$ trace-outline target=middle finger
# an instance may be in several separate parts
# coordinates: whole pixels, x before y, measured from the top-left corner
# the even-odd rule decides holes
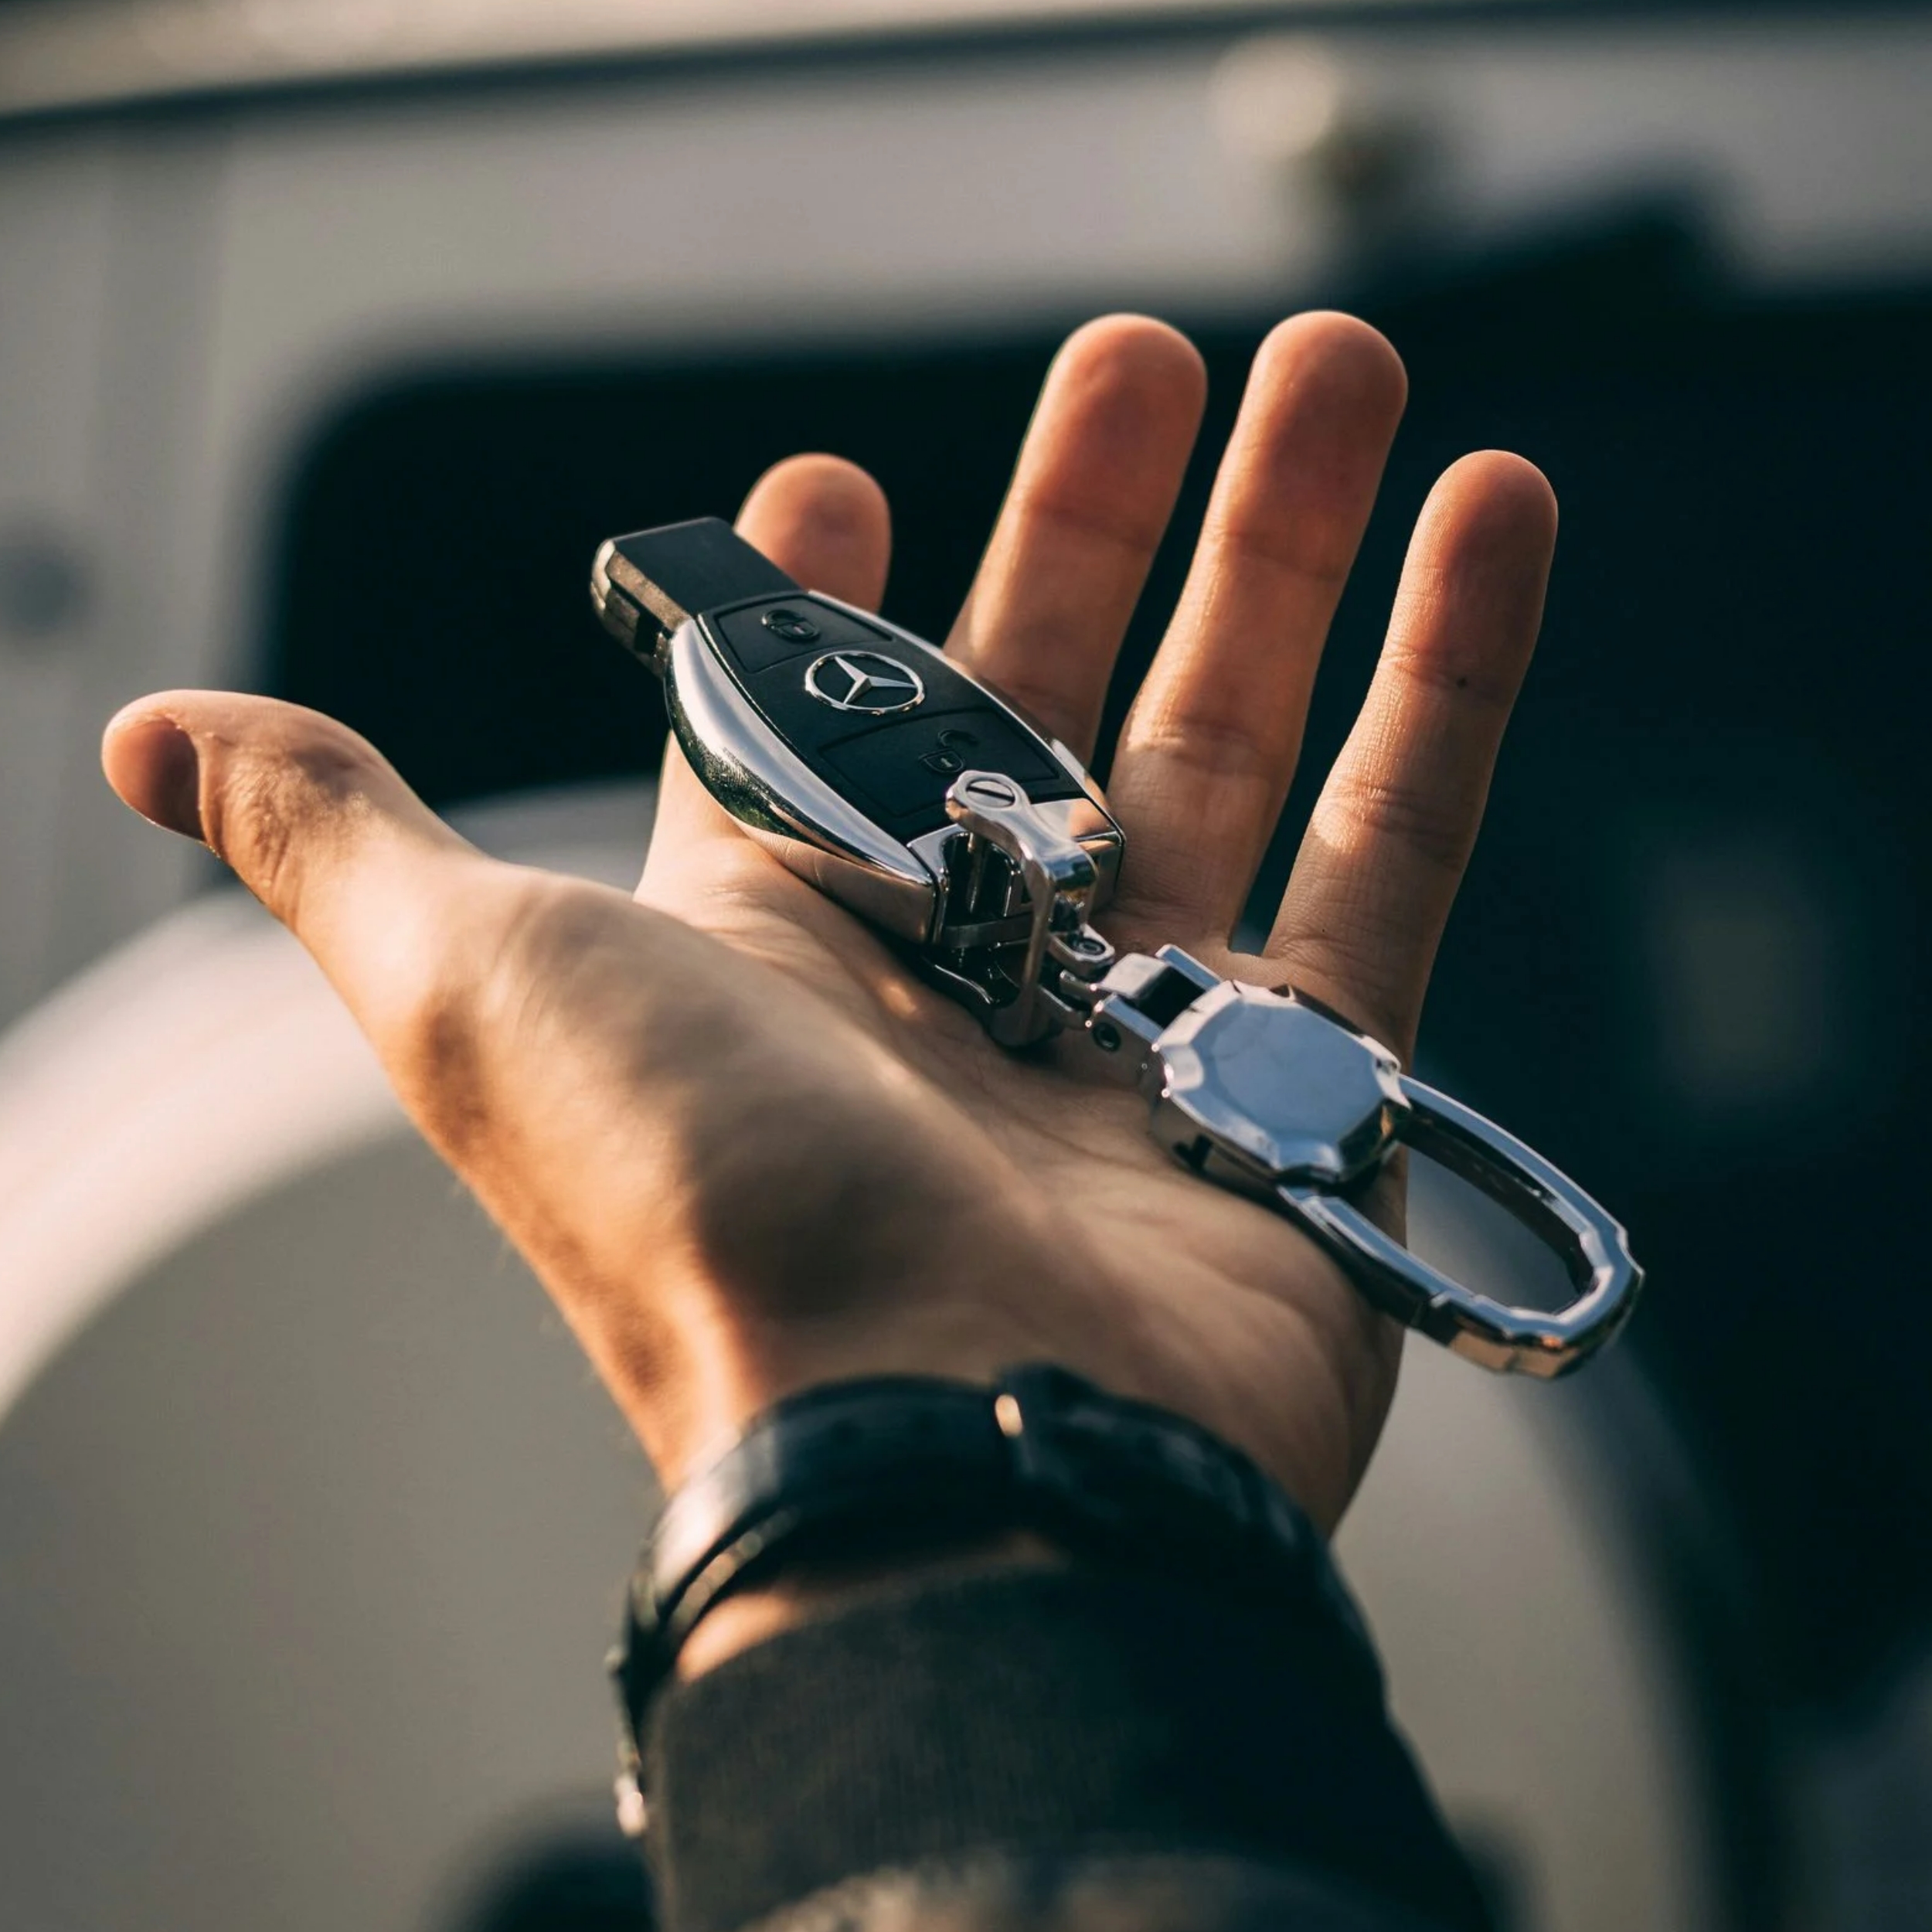
[[[1300,315],[1275,328],[1257,352],[1235,429],[1219,468],[1199,546],[1177,611],[1122,731],[1109,791],[1129,838],[1118,913],[1129,923],[1159,923],[1166,937],[1225,940],[1238,917],[1293,775],[1317,664],[1332,617],[1361,539],[1406,397],[1406,376],[1393,348],[1368,325],[1338,314]]]
[[[947,648],[1085,758],[1090,755],[1114,658],[1175,503],[1204,406],[1206,373],[1198,352],[1175,330],[1145,317],[1116,315],[1077,330],[1059,352],[1046,383],[992,539]]]

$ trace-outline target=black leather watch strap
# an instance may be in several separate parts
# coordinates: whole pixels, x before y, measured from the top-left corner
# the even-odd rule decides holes
[[[1298,1641],[1326,1648],[1337,1671],[1379,1697],[1379,1672],[1369,1638],[1314,1527],[1301,1509],[1246,1456],[1179,1415],[1111,1395],[1069,1372],[1049,1366],[1009,1370],[988,1387],[910,1376],[849,1382],[807,1392],[757,1418],[735,1446],[666,1501],[633,1583],[623,1638],[611,1662],[621,1706],[626,1773],[636,1777],[645,1713],[696,1622],[732,1590],[806,1557],[906,1555],[1012,1530],[1039,1531],[1077,1556],[1155,1570],[1216,1593],[1265,1598]]]

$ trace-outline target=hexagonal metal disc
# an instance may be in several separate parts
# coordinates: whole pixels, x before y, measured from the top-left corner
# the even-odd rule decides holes
[[[1393,1112],[1404,1106],[1396,1061],[1383,1049],[1290,997],[1229,982],[1195,1004],[1162,1036],[1156,1050],[1165,1079],[1159,1105],[1168,1111],[1170,1138],[1182,1140],[1189,1125],[1239,1150],[1279,1180],[1305,1179],[1332,1186],[1351,1179],[1374,1163],[1389,1140]]]

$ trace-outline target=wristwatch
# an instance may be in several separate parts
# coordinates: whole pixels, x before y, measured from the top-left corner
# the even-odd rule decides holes
[[[673,1672],[680,1648],[701,1618],[736,1590],[803,1563],[859,1559],[900,1560],[1026,1530],[1043,1536],[1074,1560],[1151,1573],[1266,1607],[1287,1641],[1325,1658],[1329,1671],[1379,1700],[1380,1670],[1363,1622],[1306,1513],[1246,1455],[1179,1414],[1111,1394],[1064,1368],[1035,1364],[1008,1370],[988,1386],[907,1376],[828,1384],[777,1405],[749,1424],[737,1442],[664,1503],[628,1592],[624,1627],[610,1662],[620,1708],[619,1818],[634,1835],[645,1829],[644,1744],[650,1706]]]

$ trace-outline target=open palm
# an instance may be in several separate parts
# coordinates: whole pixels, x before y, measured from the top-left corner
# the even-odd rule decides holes
[[[1338,1517],[1372,1448],[1393,1390],[1400,1336],[1287,1221],[1174,1168],[1148,1137],[1140,1099],[1087,1076],[1076,1053],[1007,1054],[875,936],[752,844],[669,754],[653,845],[637,897],[485,859],[430,815],[372,750],[332,720],[267,700],[175,692],[131,706],[110,727],[106,760],[116,788],[149,817],[205,838],[308,946],[358,1015],[417,1121],[536,1267],[667,1478],[781,1393],[832,1376],[900,1369],[982,1378],[1015,1360],[1047,1359],[1193,1416],[1250,1449],[1326,1524]],[[1124,949],[1178,942],[1226,975],[1308,989],[1406,1054],[1435,947],[1478,820],[1501,731],[1533,644],[1556,521],[1547,485],[1516,457],[1468,457],[1440,482],[1420,521],[1378,677],[1314,818],[1265,953],[1239,957],[1227,946],[1292,775],[1317,658],[1372,503],[1405,393],[1395,352],[1362,324],[1315,315],[1283,325],[1260,352],[1181,603],[1115,750],[1111,798],[1128,840],[1119,895],[1101,926]],[[978,580],[947,648],[1082,753],[1090,750],[1112,665],[1198,430],[1205,385],[1192,347],[1158,323],[1114,317],[1079,332],[1055,362]],[[744,505],[740,529],[801,583],[869,608],[883,597],[889,542],[884,500],[863,473],[830,457],[796,457],[766,475]]]

